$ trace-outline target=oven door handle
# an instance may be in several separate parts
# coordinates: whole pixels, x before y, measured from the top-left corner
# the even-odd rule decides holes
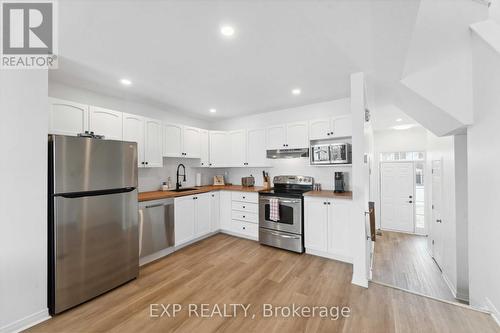
[[[300,239],[300,237],[298,236],[291,236],[283,234],[272,232],[270,231],[269,233],[273,234],[272,235],[284,238],[293,239]]]
[[[285,200],[278,198],[280,204],[281,203],[285,203],[296,204],[301,203],[301,200]],[[270,200],[270,198],[261,198],[260,200],[264,202],[269,202]]]

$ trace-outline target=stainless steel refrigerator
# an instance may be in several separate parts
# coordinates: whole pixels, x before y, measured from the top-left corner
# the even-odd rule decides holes
[[[137,277],[139,260],[137,180],[137,143],[68,136],[49,135],[49,165],[48,236],[49,252],[48,303],[51,315],[57,314],[125,283]]]

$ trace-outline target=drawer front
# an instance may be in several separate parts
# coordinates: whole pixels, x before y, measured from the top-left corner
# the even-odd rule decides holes
[[[246,212],[233,210],[232,213],[232,219],[234,220],[238,220],[253,223],[257,224],[258,222],[258,214],[256,213]]]
[[[258,204],[254,203],[243,202],[239,201],[232,201],[232,210],[236,210],[245,212],[249,212],[253,213],[258,214]]]
[[[231,229],[233,232],[251,237],[257,239],[258,237],[258,225],[253,223],[249,223],[240,221],[232,220],[232,224]]]
[[[232,199],[233,201],[237,201],[253,203],[258,204],[258,193],[246,192],[232,192]]]

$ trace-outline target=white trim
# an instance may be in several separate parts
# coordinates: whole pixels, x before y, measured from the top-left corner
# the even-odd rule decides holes
[[[457,298],[457,292],[456,288],[453,284],[453,283],[449,278],[443,270],[441,275],[444,281],[451,292],[454,298]]]
[[[352,257],[347,256],[343,255],[334,254],[327,252],[310,249],[306,248],[306,253],[309,254],[326,258],[344,262],[346,263],[353,264],[353,260]]]
[[[459,303],[442,299],[427,295],[417,292],[387,284],[383,282],[375,281],[369,281],[371,282],[379,285],[408,293],[427,298],[444,303],[460,307],[478,312],[487,314],[491,314],[491,312],[480,308],[473,307],[469,305]]]
[[[173,246],[166,248],[159,251],[143,257],[139,259],[139,266],[142,266],[157,260],[170,254],[174,252],[175,252],[175,248],[176,247]]]
[[[499,327],[500,327],[500,312],[494,305],[489,298],[485,297],[485,302],[489,311],[490,311],[491,315]]]
[[[258,237],[254,237],[239,233],[236,232],[223,229],[221,229],[220,232],[226,234],[237,237],[241,238],[250,239],[248,240],[258,241]]]
[[[0,333],[16,333],[27,329],[38,324],[51,318],[49,315],[47,308],[33,314],[27,316],[12,323],[6,325],[0,328]]]

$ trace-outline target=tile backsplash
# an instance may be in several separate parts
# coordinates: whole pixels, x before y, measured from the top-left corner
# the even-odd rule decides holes
[[[224,175],[226,182],[237,185],[241,185],[241,177],[253,175],[255,178],[257,186],[262,185],[262,170],[267,171],[271,177],[278,175],[302,175],[314,177],[317,183],[321,183],[323,189],[334,189],[334,171],[343,171],[350,174],[352,169],[349,167],[326,167],[310,166],[307,158],[293,159],[269,160],[272,168],[231,168],[219,169],[197,168],[199,161],[198,159],[175,158],[164,158],[163,162],[164,166],[160,168],[139,169],[139,192],[159,190],[162,182],[167,181],[167,177],[171,177],[172,184],[175,188],[177,166],[181,163],[185,165],[186,169],[186,182],[182,184],[184,187],[195,186],[196,174],[200,172],[202,185],[209,185],[213,184],[213,176],[218,175]],[[347,187],[351,189],[350,178]]]
[[[154,191],[159,189],[162,183],[167,181],[168,177],[171,177],[172,185],[175,188],[177,166],[181,163],[186,167],[186,182],[182,183],[183,187],[195,186],[196,176],[197,172],[201,174],[201,184],[206,185],[213,184],[213,175],[224,175],[224,170],[220,169],[196,168],[199,164],[199,159],[173,158],[163,158],[163,168],[140,168],[138,173],[139,189],[140,192],[149,191]]]

